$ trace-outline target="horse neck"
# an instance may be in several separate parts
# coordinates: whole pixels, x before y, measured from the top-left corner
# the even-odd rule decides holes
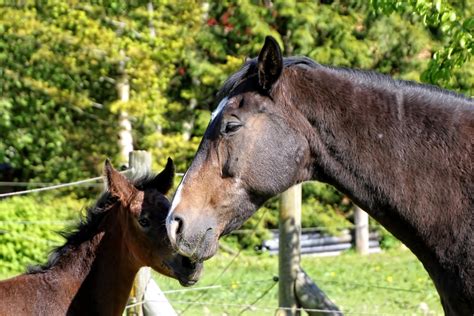
[[[468,101],[461,98],[406,84],[394,84],[383,78],[365,78],[365,74],[353,75],[345,71],[321,67],[316,69],[306,70],[303,75],[289,72],[288,81],[291,91],[282,91],[291,106],[296,106],[311,131],[308,137],[314,160],[314,179],[330,183],[350,197],[409,247],[426,265],[435,257],[439,258],[453,242],[450,234],[455,230],[452,218],[465,214],[468,219],[470,206],[461,204],[470,200],[461,194],[469,190],[459,186],[461,182],[469,183],[473,179],[461,178],[463,174],[469,176],[470,155],[465,154],[470,131],[462,130],[463,111],[467,111]],[[456,106],[456,111],[447,111],[442,102]],[[450,209],[451,214],[446,216],[446,209]],[[456,232],[460,239],[467,238]],[[429,110],[426,103],[431,103]],[[472,110],[469,117],[472,121]]]
[[[77,246],[75,250],[62,257],[52,269],[61,276],[73,296],[67,314],[79,314],[120,315],[125,307],[136,274],[140,266],[132,256],[127,246],[125,226],[116,215],[104,217],[106,230],[96,233],[93,237]],[[113,214],[123,210],[112,210],[107,211]]]

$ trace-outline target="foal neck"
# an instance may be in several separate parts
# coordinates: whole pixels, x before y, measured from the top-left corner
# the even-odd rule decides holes
[[[109,210],[112,214],[104,219],[107,229],[97,232],[88,240],[76,246],[68,253],[59,258],[57,264],[51,268],[59,273],[71,295],[71,302],[68,309],[68,314],[75,315],[95,314],[100,315],[120,315],[125,307],[133,282],[134,278],[140,267],[139,263],[132,257],[127,245],[126,232],[116,213],[120,210]]]

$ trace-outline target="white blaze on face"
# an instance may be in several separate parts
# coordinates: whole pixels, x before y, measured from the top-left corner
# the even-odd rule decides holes
[[[177,189],[175,194],[173,198],[172,204],[166,220],[167,224],[168,223],[171,221],[171,217],[173,213],[174,210],[180,202],[181,201],[182,191],[182,187],[185,180],[186,174],[185,174],[180,184]]]
[[[177,189],[175,194],[173,198],[172,204],[166,220],[167,224],[171,222],[171,218],[174,211],[181,201],[182,197],[182,188],[185,181],[186,175],[186,173]],[[228,98],[226,97],[221,100],[221,101],[215,111],[212,112],[211,117],[211,121],[213,121],[218,115],[224,109],[227,104]]]
[[[211,117],[211,121],[213,121],[224,108],[227,104],[228,98],[226,97],[224,97],[219,104],[215,111],[212,112]]]

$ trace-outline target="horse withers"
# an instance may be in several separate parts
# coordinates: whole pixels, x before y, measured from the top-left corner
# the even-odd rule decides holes
[[[474,99],[428,85],[398,80],[377,73],[323,66],[306,57],[282,58],[278,43],[268,36],[258,58],[249,60],[227,80],[217,96],[218,104],[192,163],[177,190],[167,221],[168,234],[173,245],[179,252],[195,261],[206,260],[216,253],[219,238],[242,225],[267,199],[284,191],[294,184],[309,180],[317,180],[331,184],[348,196],[410,248],[421,261],[433,280],[447,315],[472,315],[474,311],[474,189],[473,179]]]
[[[203,264],[192,263],[189,259],[173,251],[166,234],[165,219],[169,209],[169,203],[165,195],[172,185],[174,174],[174,167],[170,158],[165,169],[156,176],[150,175],[132,182],[115,170],[107,160],[105,167],[105,173],[108,189],[87,212],[87,216],[73,232],[65,234],[66,243],[51,254],[48,263],[43,266],[31,268],[28,273],[0,282],[0,315],[121,315],[126,304],[136,274],[141,266],[149,266],[161,274],[178,279],[181,284],[186,286],[194,284],[198,280]]]

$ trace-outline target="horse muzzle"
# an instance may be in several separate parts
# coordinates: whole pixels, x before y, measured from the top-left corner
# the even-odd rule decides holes
[[[193,230],[190,229],[188,222],[178,215],[173,215],[168,218],[166,223],[168,235],[172,246],[178,253],[186,257],[190,258],[191,261],[196,262],[201,262],[210,258],[217,252],[218,246],[218,236],[214,228],[207,223],[197,223],[193,220],[192,226]]]

